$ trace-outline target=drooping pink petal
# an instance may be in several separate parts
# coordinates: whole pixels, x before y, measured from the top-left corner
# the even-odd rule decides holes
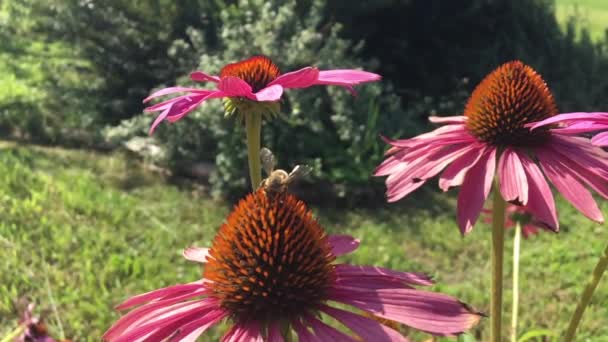
[[[161,107],[157,107],[153,106],[148,108],[147,110],[156,110],[166,108],[154,121],[148,133],[152,135],[157,126],[165,119],[169,120],[170,122],[174,122],[182,118],[196,108],[207,99],[224,97],[223,93],[218,91],[214,91],[199,95],[188,95],[166,101],[170,103],[165,104]]]
[[[506,148],[501,155],[498,165],[498,177],[500,185],[500,190],[503,198],[507,201],[516,201],[524,205],[527,204],[528,198],[528,184],[523,167],[517,153],[510,148]]]
[[[223,319],[229,316],[227,312],[223,310],[215,310],[208,313],[203,317],[190,322],[179,329],[177,334],[170,339],[170,341],[189,342],[196,342],[199,336],[211,327],[218,323]]]
[[[186,309],[176,310],[169,312],[160,316],[155,317],[151,319],[147,319],[144,324],[129,329],[129,330],[122,333],[115,339],[109,339],[107,335],[103,337],[108,341],[119,342],[127,342],[134,341],[150,334],[165,335],[157,340],[161,340],[167,337],[183,325],[191,321],[196,319],[210,311],[217,305],[217,304],[209,302],[210,303],[197,305],[194,303]]]
[[[205,82],[208,81],[217,83],[220,82],[220,78],[217,76],[210,75],[200,71],[195,71],[190,74],[190,78],[195,81],[201,82]]]
[[[592,144],[597,145],[595,146],[600,146],[605,147],[603,146],[608,146],[608,132],[603,132],[594,136],[591,140]]]
[[[379,289],[396,288],[415,288],[396,278],[388,277],[377,277],[369,276],[365,277],[345,276],[339,276],[335,281],[331,288],[340,289],[347,288],[354,291],[367,291]]]
[[[232,76],[222,77],[218,85],[218,89],[219,89],[228,97],[245,97],[255,101],[256,99],[255,95],[253,94],[251,86],[243,80],[239,78]]]
[[[462,184],[467,173],[479,160],[483,154],[484,146],[477,144],[472,144],[470,150],[455,160],[444,170],[439,179],[439,186],[443,191],[447,191],[450,187],[457,186]]]
[[[320,310],[339,321],[363,339],[363,341],[392,342],[406,342],[409,340],[395,330],[372,319],[350,312],[340,309],[323,305]]]
[[[275,321],[270,323],[268,329],[268,342],[284,342],[284,339],[281,333],[279,324]]]
[[[209,255],[209,248],[194,247],[192,246],[183,250],[183,257],[187,260],[200,263],[206,263],[206,259]]]
[[[559,229],[559,225],[553,195],[541,171],[537,165],[522,152],[519,156],[526,174],[528,182],[528,202],[526,208],[534,217],[545,225],[550,229],[556,231]]]
[[[563,166],[567,168],[573,174],[588,185],[600,195],[608,200],[608,175],[601,173],[592,172],[594,170],[586,165],[581,165],[571,159],[559,149],[552,148],[552,153],[559,159]]]
[[[192,293],[200,291],[205,290],[200,281],[192,282],[193,283],[175,285],[159,289],[132,297],[115,307],[116,310],[124,310],[140,304],[154,300],[164,298],[162,299],[170,298],[173,296],[177,296],[181,295],[185,293]]]
[[[246,341],[251,342],[263,342],[263,338],[261,329],[260,324],[252,321],[250,322],[240,322],[234,325],[222,338],[221,342],[242,342]]]
[[[319,72],[317,68],[311,67],[306,67],[299,70],[282,74],[269,84],[269,86],[276,85],[280,85],[286,89],[301,88],[305,88],[314,85],[318,78]]]
[[[589,218],[597,222],[603,223],[603,217],[595,201],[590,193],[579,181],[574,175],[570,173],[568,168],[562,166],[560,161],[554,157],[552,151],[542,148],[538,148],[535,152],[539,159],[541,167],[552,183],[565,198],[576,208]]]
[[[128,332],[139,327],[144,324],[149,320],[165,316],[174,312],[178,312],[192,308],[199,304],[196,302],[183,302],[175,304],[167,303],[169,304],[161,303],[160,305],[155,303],[149,304],[132,311],[123,316],[108,329],[103,335],[103,339],[107,341],[113,341]]]
[[[462,124],[466,121],[466,117],[461,115],[459,116],[451,116],[447,117],[433,116],[429,116],[428,120],[432,123],[451,124]]]
[[[318,319],[310,315],[305,315],[304,319],[308,326],[310,326],[320,341],[330,341],[353,342],[357,341],[353,338],[324,323]]]
[[[602,177],[608,177],[608,153],[604,152],[601,148],[596,147],[589,144],[588,139],[571,137],[557,136],[552,136],[552,142],[553,150],[563,155],[577,164]]]
[[[457,219],[462,235],[470,232],[481,212],[483,205],[489,194],[494,176],[495,171],[496,153],[496,149],[492,147],[487,147],[480,159],[469,171],[466,175],[458,195],[457,206]]]
[[[211,91],[210,90],[193,88],[181,87],[169,87],[157,91],[153,93],[143,100],[143,103],[146,103],[155,98],[158,97],[162,96],[179,92],[199,93],[203,94]]]
[[[437,335],[445,335],[450,336],[459,334],[468,330],[478,323],[481,317],[479,313],[475,312],[455,298],[443,294],[413,289],[383,289],[369,292],[350,291],[332,292],[327,296],[332,300],[351,305],[380,317],[398,322],[422,331]]]
[[[349,235],[338,234],[334,235],[328,235],[328,241],[332,248],[332,252],[335,256],[339,256],[347,254],[357,249],[360,243],[360,240],[353,237]]]
[[[271,102],[278,101],[281,97],[283,93],[283,87],[280,85],[276,84],[267,87],[254,94],[255,97],[257,101],[267,101]]]
[[[551,130],[552,133],[562,134],[567,135],[584,133],[591,132],[608,129],[608,124],[603,124],[592,122],[576,122],[569,125],[569,126],[552,129]]]
[[[335,266],[336,275],[339,277],[384,277],[396,279],[412,285],[419,285],[426,286],[434,284],[433,280],[427,275],[422,273],[406,272],[396,271],[385,268],[374,266],[353,265],[347,264],[339,264]]]

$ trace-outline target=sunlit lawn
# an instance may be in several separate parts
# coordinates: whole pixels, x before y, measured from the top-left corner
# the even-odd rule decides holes
[[[17,320],[10,301],[26,294],[38,302],[41,308],[47,309],[51,331],[76,341],[96,340],[119,315],[111,307],[128,296],[178,282],[187,282],[198,279],[200,268],[181,259],[181,249],[191,244],[207,245],[229,209],[230,204],[213,201],[190,186],[177,187],[120,154],[103,155],[85,151],[24,147],[3,143],[0,155],[0,337],[14,326]],[[427,190],[402,203],[377,210],[353,210],[345,212],[329,208],[317,209],[322,224],[331,232],[347,232],[362,238],[362,246],[349,260],[357,263],[380,265],[403,270],[429,272],[439,281],[436,289],[458,296],[480,310],[488,312],[489,266],[488,240],[490,236],[486,225],[480,223],[468,237],[462,238],[454,223],[453,199]],[[522,263],[523,270],[521,308],[522,332],[537,328],[562,329],[573,309],[578,294],[603,245],[608,241],[608,229],[585,219],[568,205],[560,203],[562,231],[559,235],[547,233],[523,242]],[[587,311],[581,327],[580,340],[598,341],[599,335],[608,340],[608,287],[605,280],[596,294],[593,306]],[[482,321],[477,333],[487,338],[487,321]],[[202,340],[217,340],[220,332],[216,331]],[[510,306],[510,290],[507,288],[505,305]],[[507,272],[511,268],[508,256]],[[608,206],[603,202],[604,213]]]
[[[589,29],[592,38],[596,40],[605,38],[605,31],[608,26],[608,1],[604,0],[555,0],[556,8],[556,16],[561,23],[565,23],[569,16],[575,16],[578,24]]]

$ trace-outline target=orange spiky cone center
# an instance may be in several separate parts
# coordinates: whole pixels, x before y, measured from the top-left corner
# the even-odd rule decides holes
[[[473,92],[465,108],[464,114],[467,118],[466,126],[472,135],[485,142],[496,145],[523,145],[539,143],[545,140],[548,135],[547,129],[539,129],[530,131],[526,124],[542,120],[557,114],[557,108],[552,95],[545,82],[539,74],[530,67],[519,61],[513,61],[504,64],[496,69],[483,79]]]
[[[212,281],[209,286],[213,296],[219,299],[223,308],[230,312],[235,319],[253,319],[261,321],[273,321],[298,317],[315,308],[324,301],[327,290],[335,278],[335,271],[332,263],[334,259],[326,234],[303,202],[286,193],[267,195],[264,190],[260,189],[239,202],[220,229],[213,242],[210,252],[211,257],[205,267],[204,278]]]
[[[229,64],[223,67],[220,72],[220,76],[221,78],[229,76],[240,78],[249,84],[252,88],[253,92],[256,92],[266,87],[267,85],[278,77],[280,73],[279,68],[273,63],[271,59],[265,56],[255,56],[245,60]]]

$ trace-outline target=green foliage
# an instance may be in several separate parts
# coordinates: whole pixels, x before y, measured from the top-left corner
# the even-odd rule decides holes
[[[207,246],[234,203],[213,202],[189,186],[179,189],[145,170],[143,166],[119,154],[102,155],[85,151],[9,146],[1,145],[0,153],[0,284],[0,337],[15,328],[19,316],[12,310],[12,300],[27,295],[37,302],[39,310],[46,311],[50,331],[59,338],[62,325],[66,337],[76,341],[99,341],[101,335],[120,315],[112,307],[130,296],[173,284],[190,282],[200,278],[200,267],[181,258],[181,249],[190,245]],[[361,245],[355,252],[339,260],[366,265],[376,265],[400,270],[430,273],[437,282],[433,289],[454,295],[483,312],[489,311],[490,227],[481,223],[463,239],[455,224],[455,202],[444,195],[419,192],[398,205],[384,206],[375,210],[340,211],[324,208],[315,209],[321,224],[331,232],[351,234],[361,239]],[[565,328],[586,280],[608,238],[605,228],[589,221],[564,201],[558,200],[558,208],[563,230],[558,234],[542,233],[521,243],[520,337],[549,330],[558,334]],[[605,318],[608,314],[608,287],[601,283],[584,317],[577,337],[582,341],[597,341],[608,334]],[[470,334],[478,341],[487,341],[488,323],[486,318]],[[511,234],[507,234],[505,280],[511,276]],[[204,341],[217,341],[225,328],[220,328],[200,339]],[[411,341],[426,341],[429,335],[412,334]],[[505,309],[510,307],[511,291],[505,288]],[[607,213],[608,203],[604,201],[601,208]],[[56,305],[56,312],[51,309],[51,299]],[[506,313],[505,323],[511,319]]]

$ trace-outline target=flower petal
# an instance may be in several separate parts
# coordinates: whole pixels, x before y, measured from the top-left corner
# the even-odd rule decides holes
[[[179,92],[201,93],[205,93],[210,92],[210,90],[193,88],[181,87],[169,87],[157,91],[153,93],[143,100],[143,103],[149,102],[151,100],[157,97],[158,97]]]
[[[228,97],[245,97],[255,101],[257,100],[255,96],[252,92],[252,88],[248,83],[241,79],[236,77],[230,76],[222,77],[218,85],[218,89],[219,89]]]
[[[190,74],[190,78],[195,81],[202,82],[210,81],[216,83],[220,82],[220,78],[217,76],[213,76],[200,71],[195,71]]]
[[[281,97],[283,93],[283,87],[280,85],[275,84],[267,87],[254,94],[255,97],[257,101],[267,101],[271,102],[278,101]]]
[[[604,121],[608,122],[608,113],[596,112],[576,112],[572,113],[564,113],[557,115],[551,117],[541,121],[529,124],[528,126],[532,130],[537,128],[543,126],[560,122],[569,123],[567,122],[586,121]]]
[[[192,342],[196,342],[199,336],[203,333],[208,329],[218,323],[223,319],[229,316],[229,314],[223,310],[215,310],[206,314],[204,317],[194,320],[180,328],[177,335],[173,336],[169,341]]]
[[[291,321],[291,324],[295,331],[298,337],[298,341],[301,342],[316,342],[320,340],[308,330],[299,320],[295,319]]]
[[[432,123],[451,124],[462,124],[466,121],[466,117],[461,115],[459,116],[450,116],[446,117],[434,116],[429,116],[428,120]]]
[[[339,264],[335,266],[336,274],[339,277],[344,277],[348,276],[355,277],[383,277],[395,279],[412,285],[420,285],[424,286],[433,285],[434,283],[428,275],[422,273],[406,272],[402,272],[380,267],[374,266],[353,265],[347,264]]]
[[[262,332],[259,323],[251,322],[239,322],[232,327],[222,338],[221,342],[263,342]]]
[[[525,155],[521,154],[519,156],[526,174],[528,182],[528,203],[525,208],[532,213],[534,217],[545,225],[551,230],[558,231],[559,227],[559,223],[557,219],[557,214],[552,193],[541,171],[535,163]]]
[[[509,202],[516,201],[524,205],[527,204],[528,198],[528,186],[527,181],[523,167],[517,153],[510,148],[506,148],[500,157],[497,170],[501,193],[504,199]]]
[[[201,263],[206,263],[206,259],[209,255],[209,248],[193,247],[189,247],[183,250],[183,257],[188,260],[191,261]]]
[[[339,321],[362,338],[363,341],[386,342],[400,341],[405,342],[409,340],[393,329],[374,320],[354,313],[323,305],[320,310]]]
[[[357,341],[353,338],[324,323],[318,319],[310,315],[305,315],[304,319],[308,326],[312,328],[315,334],[319,339],[321,341],[330,341],[355,342]]]
[[[350,291],[332,292],[327,296],[332,300],[351,305],[380,317],[398,322],[435,335],[454,335],[459,334],[471,328],[480,321],[481,315],[459,301],[455,298],[443,294],[412,289],[385,289],[367,292]]]
[[[444,170],[439,179],[439,186],[443,191],[447,191],[450,187],[457,186],[462,184],[467,173],[479,160],[484,153],[481,153],[484,149],[483,145],[479,145],[471,144],[472,149],[455,160]]]
[[[542,168],[544,172],[558,190],[572,205],[589,218],[599,223],[603,223],[603,217],[595,201],[590,193],[568,169],[562,165],[560,160],[554,156],[553,152],[545,148],[538,148],[535,152],[539,159]]]
[[[353,237],[349,235],[328,235],[328,242],[332,247],[332,252],[335,256],[339,256],[343,255],[348,254],[357,249],[360,243],[360,240]]]
[[[378,81],[382,78],[380,75],[373,73],[359,70],[347,69],[338,69],[332,70],[320,71],[317,79],[316,84],[339,85],[345,86],[348,85],[356,85],[361,83],[368,82]]]
[[[592,144],[596,145],[597,146],[608,146],[608,132],[603,132],[598,134],[591,139]]]
[[[306,67],[299,70],[283,74],[278,77],[268,85],[270,86],[275,85],[281,85],[284,89],[299,88],[305,88],[314,85],[318,78],[319,72],[317,68],[311,67]]]
[[[149,292],[131,297],[122,303],[115,307],[116,310],[124,310],[143,303],[162,298],[165,299],[176,296],[181,295],[185,293],[191,293],[199,291],[204,289],[201,282],[197,281],[192,283],[175,285],[159,289]]]
[[[479,216],[485,202],[491,189],[495,171],[496,153],[496,148],[490,147],[483,152],[483,155],[477,163],[467,172],[458,195],[457,206],[457,219],[462,235],[470,232]]]
[[[268,342],[284,342],[284,339],[281,333],[279,324],[276,321],[274,322],[269,323],[268,334]]]

